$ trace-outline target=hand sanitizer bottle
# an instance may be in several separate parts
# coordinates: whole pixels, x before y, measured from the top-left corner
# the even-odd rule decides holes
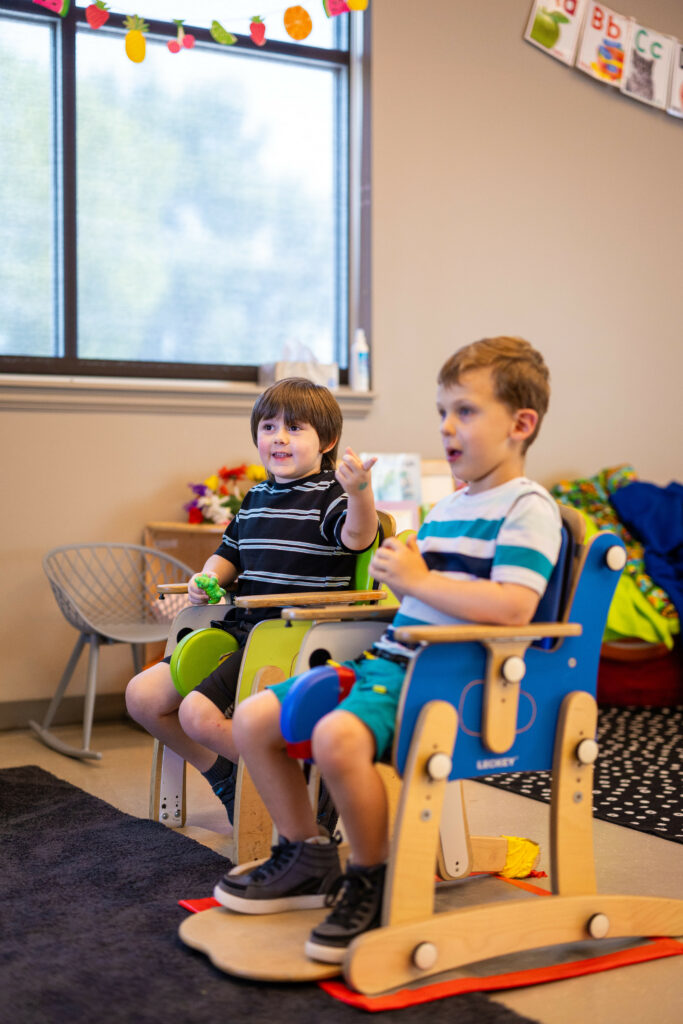
[[[354,340],[350,349],[349,374],[349,383],[352,390],[360,392],[366,392],[370,390],[369,358],[369,348],[366,340],[365,331],[359,327],[355,332]]]

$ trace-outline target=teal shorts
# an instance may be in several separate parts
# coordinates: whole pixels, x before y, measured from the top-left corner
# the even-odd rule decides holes
[[[397,710],[406,669],[404,665],[378,657],[342,662],[343,665],[355,670],[356,680],[348,696],[337,705],[337,709],[352,713],[370,729],[375,739],[377,760],[381,759],[388,751],[394,735]],[[269,687],[281,703],[298,676]]]

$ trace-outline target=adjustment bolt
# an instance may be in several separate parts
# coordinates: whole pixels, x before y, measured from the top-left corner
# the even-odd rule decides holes
[[[592,938],[599,939],[606,937],[609,931],[610,923],[609,919],[604,913],[597,913],[590,918],[587,925],[587,929]]]
[[[437,960],[438,952],[436,945],[430,942],[422,942],[414,948],[412,955],[412,959],[414,966],[421,970],[428,970],[433,967]]]
[[[579,762],[584,765],[589,765],[594,763],[597,758],[599,750],[598,744],[594,739],[586,738],[579,743],[576,750],[576,755]]]
[[[519,682],[524,678],[526,671],[526,666],[523,658],[514,655],[507,658],[503,663],[501,667],[501,672],[504,679],[510,683],[515,683]]]
[[[605,556],[606,563],[609,568],[614,571],[621,571],[625,566],[627,559],[626,553],[623,547],[614,545],[608,549]]]
[[[163,812],[161,816],[162,821],[163,820],[167,820],[169,816],[167,812]]]
[[[432,780],[441,780],[449,776],[452,768],[452,760],[450,756],[443,752],[439,752],[430,756],[426,766],[427,773]]]

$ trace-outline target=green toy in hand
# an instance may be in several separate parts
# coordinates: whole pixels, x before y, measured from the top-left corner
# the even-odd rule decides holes
[[[221,587],[215,577],[204,574],[200,574],[195,577],[195,584],[206,592],[209,598],[209,604],[217,604],[226,593],[226,590]]]

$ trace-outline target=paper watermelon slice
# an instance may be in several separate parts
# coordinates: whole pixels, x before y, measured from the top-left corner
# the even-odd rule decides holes
[[[348,4],[343,0],[322,0],[325,12],[328,17],[332,17],[340,15],[349,11]]]
[[[68,12],[70,5],[70,0],[33,0],[33,2],[63,17],[65,17]]]

